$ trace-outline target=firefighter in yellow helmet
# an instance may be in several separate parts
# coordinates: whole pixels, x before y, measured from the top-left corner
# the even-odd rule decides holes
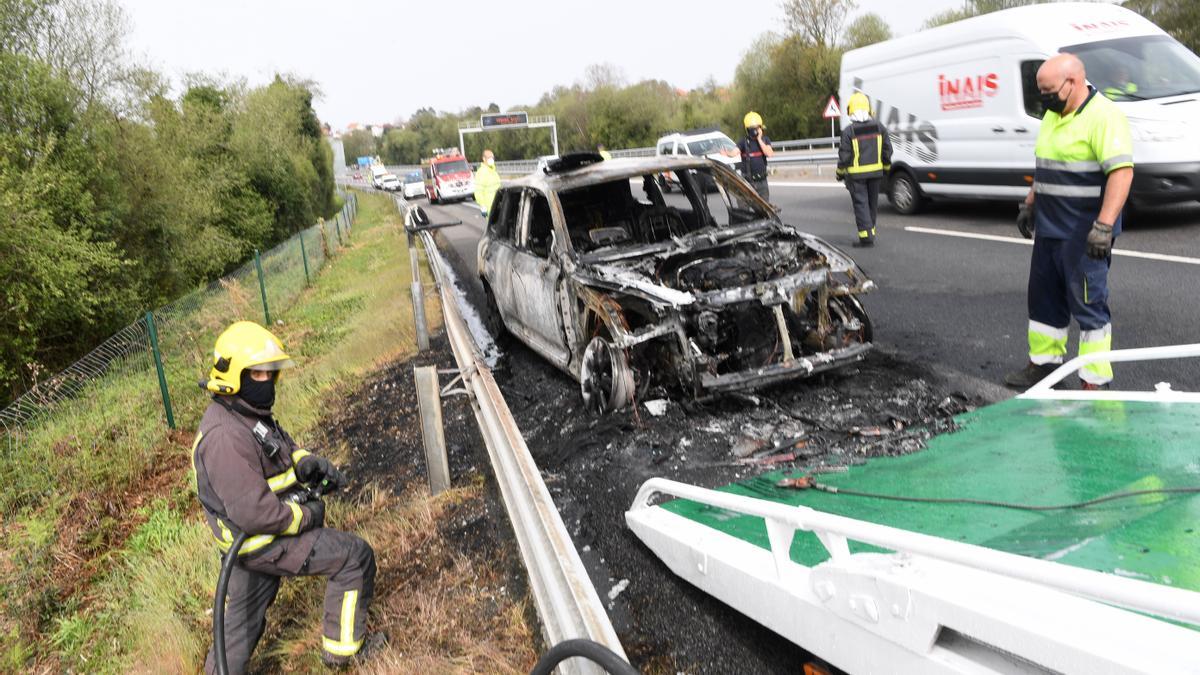
[[[769,188],[767,178],[767,170],[768,158],[774,155],[770,140],[765,134],[765,128],[762,117],[758,112],[750,111],[744,117],[745,137],[737,144],[741,157],[741,168],[743,177],[749,182],[763,199],[769,200]]]
[[[324,527],[324,504],[319,500],[298,501],[304,485],[323,484],[336,490],[346,485],[345,477],[329,460],[301,449],[272,416],[280,371],[294,365],[278,338],[258,324],[246,321],[231,324],[217,339],[209,378],[200,385],[214,396],[200,423],[192,451],[196,490],[208,524],[220,550],[228,551],[237,533],[247,534],[229,581],[224,633],[229,673],[243,673],[265,627],[266,612],[276,596],[282,576],[327,576],[322,658],[332,666],[348,662],[359,653],[365,637],[367,610],[373,594],[376,567],[372,548],[356,535]],[[211,648],[204,667],[207,673],[216,672],[215,652]]]
[[[871,116],[870,101],[863,92],[854,92],[847,104],[847,113],[852,123],[844,128],[841,136],[836,176],[839,181],[844,181],[851,197],[858,235],[854,247],[869,247],[875,244],[878,196],[881,184],[890,169],[892,149],[887,129]]]

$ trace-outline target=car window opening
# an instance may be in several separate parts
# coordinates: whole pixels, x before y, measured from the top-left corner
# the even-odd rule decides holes
[[[553,224],[549,204],[545,196],[535,191],[529,191],[529,227],[527,241],[527,248],[535,255],[542,258],[549,258]]]
[[[560,199],[572,246],[577,252],[586,253],[604,248],[653,244],[667,242],[706,228],[735,225],[773,217],[741,181],[730,175],[708,169],[685,169],[670,172],[668,176],[650,174],[630,179],[624,178],[561,192]],[[670,180],[681,190],[682,194],[664,194],[663,185]],[[710,193],[716,193],[717,198],[710,198]]]

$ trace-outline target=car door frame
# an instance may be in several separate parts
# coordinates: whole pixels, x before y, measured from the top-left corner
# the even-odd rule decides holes
[[[490,213],[487,225],[486,248],[480,257],[485,269],[481,271],[499,311],[505,327],[513,333],[519,333],[523,327],[520,323],[520,316],[517,310],[515,283],[512,273],[514,256],[517,250],[517,242],[520,234],[522,197],[520,188],[501,188],[496,195],[497,200],[508,199],[511,193],[517,193],[518,205],[514,221],[510,226],[508,238],[498,237],[495,228],[497,221],[505,216],[507,209],[503,201],[498,202],[499,206]]]
[[[571,355],[563,322],[563,269],[555,251],[557,234],[554,224],[554,207],[549,195],[535,188],[525,187],[521,191],[520,225],[512,265],[513,293],[520,292],[520,301],[515,302],[523,331],[521,337],[530,347],[561,368],[567,368]],[[550,213],[551,234],[545,257],[539,255],[529,247],[529,237],[532,218],[532,204],[537,195],[544,198]]]

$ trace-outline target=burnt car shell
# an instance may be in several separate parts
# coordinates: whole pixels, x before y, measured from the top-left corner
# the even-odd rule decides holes
[[[871,324],[857,296],[873,288],[873,283],[851,258],[834,246],[790,226],[734,172],[710,160],[660,157],[599,161],[559,173],[535,174],[504,185],[479,248],[479,268],[496,326],[504,328],[580,381],[584,399],[599,410],[623,408],[655,387],[699,397],[807,376],[862,359],[871,347]],[[667,170],[686,178],[686,209],[668,205],[647,180]],[[720,186],[717,209],[710,206],[703,179],[712,177]],[[641,178],[646,201],[626,197]],[[713,214],[724,206],[729,215],[725,223]]]

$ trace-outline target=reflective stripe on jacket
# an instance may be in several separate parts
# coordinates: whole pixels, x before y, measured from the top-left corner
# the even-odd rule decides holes
[[[1034,178],[1035,208],[1035,229],[1037,236],[1055,239],[1068,239],[1085,236],[1099,215],[1108,173],[1120,168],[1133,166],[1132,141],[1126,116],[1116,105],[1093,89],[1082,106],[1064,117],[1047,110],[1040,126],[1035,150],[1036,164]],[[1119,215],[1114,224],[1113,235],[1120,235],[1121,219]]]
[[[892,149],[887,129],[876,120],[870,119],[863,122],[854,122],[843,130],[840,143],[837,175],[846,176],[854,180],[863,180],[883,177],[884,173],[890,169]]]
[[[273,458],[268,456],[252,431],[256,424],[274,424],[269,416],[262,417],[240,412],[214,400],[203,415],[193,447],[193,467],[195,474],[195,486],[209,526],[221,550],[228,550],[237,532],[245,532],[248,536],[239,553],[247,555],[263,548],[280,536],[297,534],[312,521],[308,510],[284,498],[298,486],[294,464],[310,453],[296,447],[290,437],[282,433],[285,444]]]

